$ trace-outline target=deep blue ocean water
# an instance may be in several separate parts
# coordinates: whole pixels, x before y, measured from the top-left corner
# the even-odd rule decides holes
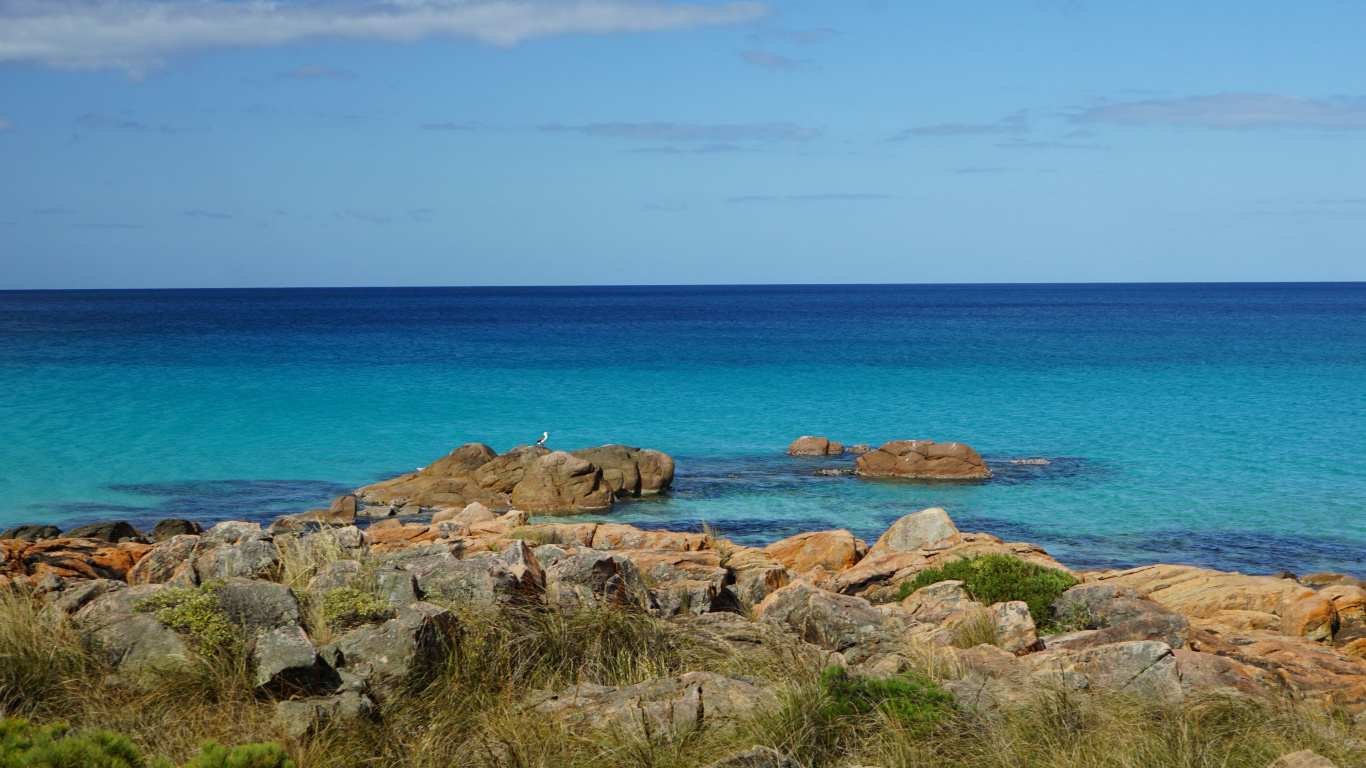
[[[340,492],[426,464],[458,445],[477,439],[502,451],[550,432],[550,447],[567,449],[612,442],[662,449],[679,461],[675,487],[666,497],[620,504],[608,517],[645,526],[690,529],[704,520],[739,541],[764,542],[803,530],[845,526],[871,541],[897,516],[943,505],[963,528],[1038,543],[1077,568],[1175,561],[1252,572],[1337,570],[1366,575],[1366,284],[853,286],[0,292],[0,525],[126,519],[142,524],[167,516],[260,519],[322,505]],[[853,458],[793,459],[782,454],[788,442],[807,433],[852,443],[917,437],[970,443],[998,470],[995,479],[973,483],[930,483],[812,476],[819,467],[851,467]],[[1054,460],[1046,467],[1010,466],[1009,459],[1038,456]]]

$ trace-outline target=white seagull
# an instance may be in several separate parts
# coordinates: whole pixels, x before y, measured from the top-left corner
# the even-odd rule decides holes
[[[548,438],[548,432],[543,432],[541,438],[534,444],[537,446],[541,446],[545,443]]]

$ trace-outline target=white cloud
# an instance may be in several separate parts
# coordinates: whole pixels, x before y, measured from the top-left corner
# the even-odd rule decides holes
[[[6,132],[12,130],[15,126],[13,122],[7,119],[0,118],[0,132]]]
[[[1189,125],[1228,130],[1265,128],[1304,127],[1343,130],[1366,130],[1366,107],[1361,104],[1341,104],[1291,95],[1247,93],[1224,93],[1212,95],[1163,100],[1145,100],[1119,103],[1093,108],[1074,117],[1077,122],[1131,125]]]
[[[21,63],[72,69],[116,68],[139,72],[162,65],[174,55],[217,49],[278,47],[321,40],[363,40],[406,44],[433,37],[472,38],[494,45],[511,46],[529,39],[561,35],[662,32],[747,23],[764,17],[771,11],[766,3],[746,1],[728,2],[718,5],[676,4],[654,0],[338,0],[331,2],[261,0],[0,0],[0,63]]]

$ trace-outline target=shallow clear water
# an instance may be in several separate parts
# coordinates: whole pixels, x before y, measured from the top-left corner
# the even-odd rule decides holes
[[[502,451],[549,431],[554,449],[614,442],[660,448],[678,459],[679,475],[668,497],[621,504],[609,517],[648,526],[690,527],[706,520],[734,538],[758,542],[817,527],[845,526],[870,540],[901,514],[934,505],[946,507],[963,528],[1041,544],[1076,567],[1182,561],[1249,572],[1366,568],[1366,284],[1251,285],[887,286],[27,292],[0,292],[0,527],[26,522],[151,521],[165,516],[266,518],[323,504],[339,492],[428,463],[458,444],[479,439]],[[852,466],[852,459],[788,459],[782,450],[803,433],[851,443],[923,437],[973,444],[999,472],[979,483],[918,483],[812,476],[817,467]],[[1011,466],[1009,458],[1054,458],[1048,467]]]

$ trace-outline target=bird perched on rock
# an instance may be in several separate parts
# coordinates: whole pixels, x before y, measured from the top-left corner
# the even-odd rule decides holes
[[[536,446],[540,446],[544,445],[548,438],[548,432],[543,432],[541,437],[535,444]]]

